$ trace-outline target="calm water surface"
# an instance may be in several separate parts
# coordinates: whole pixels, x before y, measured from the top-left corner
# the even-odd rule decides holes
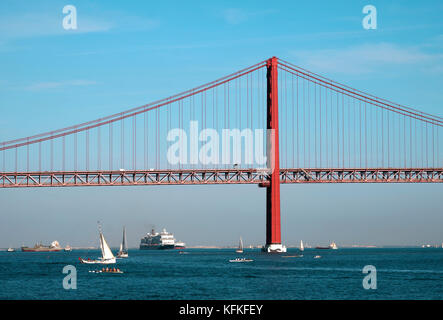
[[[116,266],[123,270],[125,274],[95,274],[87,271],[103,267],[99,265],[84,265],[79,263],[78,256],[94,258],[100,254],[98,250],[75,250],[71,252],[46,253],[0,252],[0,299],[443,299],[443,248],[416,248],[386,249],[370,248],[363,249],[316,250],[307,248],[301,258],[283,258],[279,255],[264,254],[257,250],[246,250],[242,256],[253,259],[251,263],[229,263],[229,260],[238,256],[234,250],[222,249],[186,249],[187,254],[181,254],[177,251],[140,251],[136,249],[130,250],[128,259],[119,259]],[[377,290],[365,290],[362,285],[363,276],[362,269],[366,265],[374,265],[377,269]],[[65,265],[74,265],[77,270],[77,290],[64,290],[62,283],[65,276],[61,271]],[[295,249],[290,249],[287,255],[300,253]],[[320,259],[313,259],[316,254],[322,255]]]

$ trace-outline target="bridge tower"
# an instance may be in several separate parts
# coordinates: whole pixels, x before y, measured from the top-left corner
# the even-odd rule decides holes
[[[266,184],[266,244],[262,250],[266,252],[286,252],[286,247],[281,244],[280,198],[280,178],[279,155],[279,136],[278,113],[278,61],[275,56],[267,60],[267,167],[271,170],[269,178],[269,183]]]

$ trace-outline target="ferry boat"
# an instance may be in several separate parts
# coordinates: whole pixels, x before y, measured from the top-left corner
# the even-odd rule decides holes
[[[163,229],[162,232],[158,233],[152,228],[151,233],[147,233],[147,235],[141,239],[140,246],[140,250],[154,250],[177,249],[184,249],[186,245],[182,242],[176,242],[173,234]]]
[[[185,249],[185,243],[180,241],[179,242],[175,242],[174,248],[177,249]]]
[[[21,248],[22,252],[57,252],[62,250],[62,248],[58,242],[59,241],[54,241],[48,246],[46,246],[40,243],[36,244],[33,248],[24,246],[22,247]]]

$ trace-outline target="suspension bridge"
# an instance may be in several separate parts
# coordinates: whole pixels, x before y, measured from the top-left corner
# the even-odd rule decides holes
[[[225,184],[255,184],[266,189],[267,204],[266,213],[266,251],[282,252],[286,249],[281,245],[280,224],[280,184],[297,183],[443,183],[443,167],[441,158],[442,144],[440,129],[443,125],[443,118],[398,104],[329,79],[281,59],[274,57],[211,82],[161,100],[105,117],[64,128],[0,143],[1,163],[0,188],[98,186]],[[258,144],[266,154],[267,162],[251,161],[217,161],[214,140],[211,148],[207,148],[208,143],[227,129],[238,130],[244,142],[240,150],[245,160],[252,149],[245,130],[267,133]],[[170,132],[177,128],[179,147],[190,149],[190,157],[198,153],[199,162],[187,161],[171,162],[167,156],[171,146]],[[195,143],[187,140],[186,133],[192,130],[192,122],[197,123],[201,130]],[[236,147],[228,146],[229,151]]]

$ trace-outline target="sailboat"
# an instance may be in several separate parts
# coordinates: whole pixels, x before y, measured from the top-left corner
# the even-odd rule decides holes
[[[304,247],[303,242],[301,239],[300,246],[300,251],[304,251]]]
[[[91,264],[111,264],[116,263],[116,258],[115,258],[106,241],[101,230],[101,228],[99,225],[99,231],[100,247],[102,255],[99,259],[95,260],[92,260],[88,258],[87,260],[80,258],[78,259],[82,262],[80,263]]]
[[[240,236],[239,245],[239,246],[237,250],[236,249],[236,253],[243,253],[243,244],[242,239]]]
[[[126,231],[124,226],[123,231],[123,239],[121,244],[120,245],[120,249],[117,255],[117,258],[127,258],[128,256],[126,241]]]

